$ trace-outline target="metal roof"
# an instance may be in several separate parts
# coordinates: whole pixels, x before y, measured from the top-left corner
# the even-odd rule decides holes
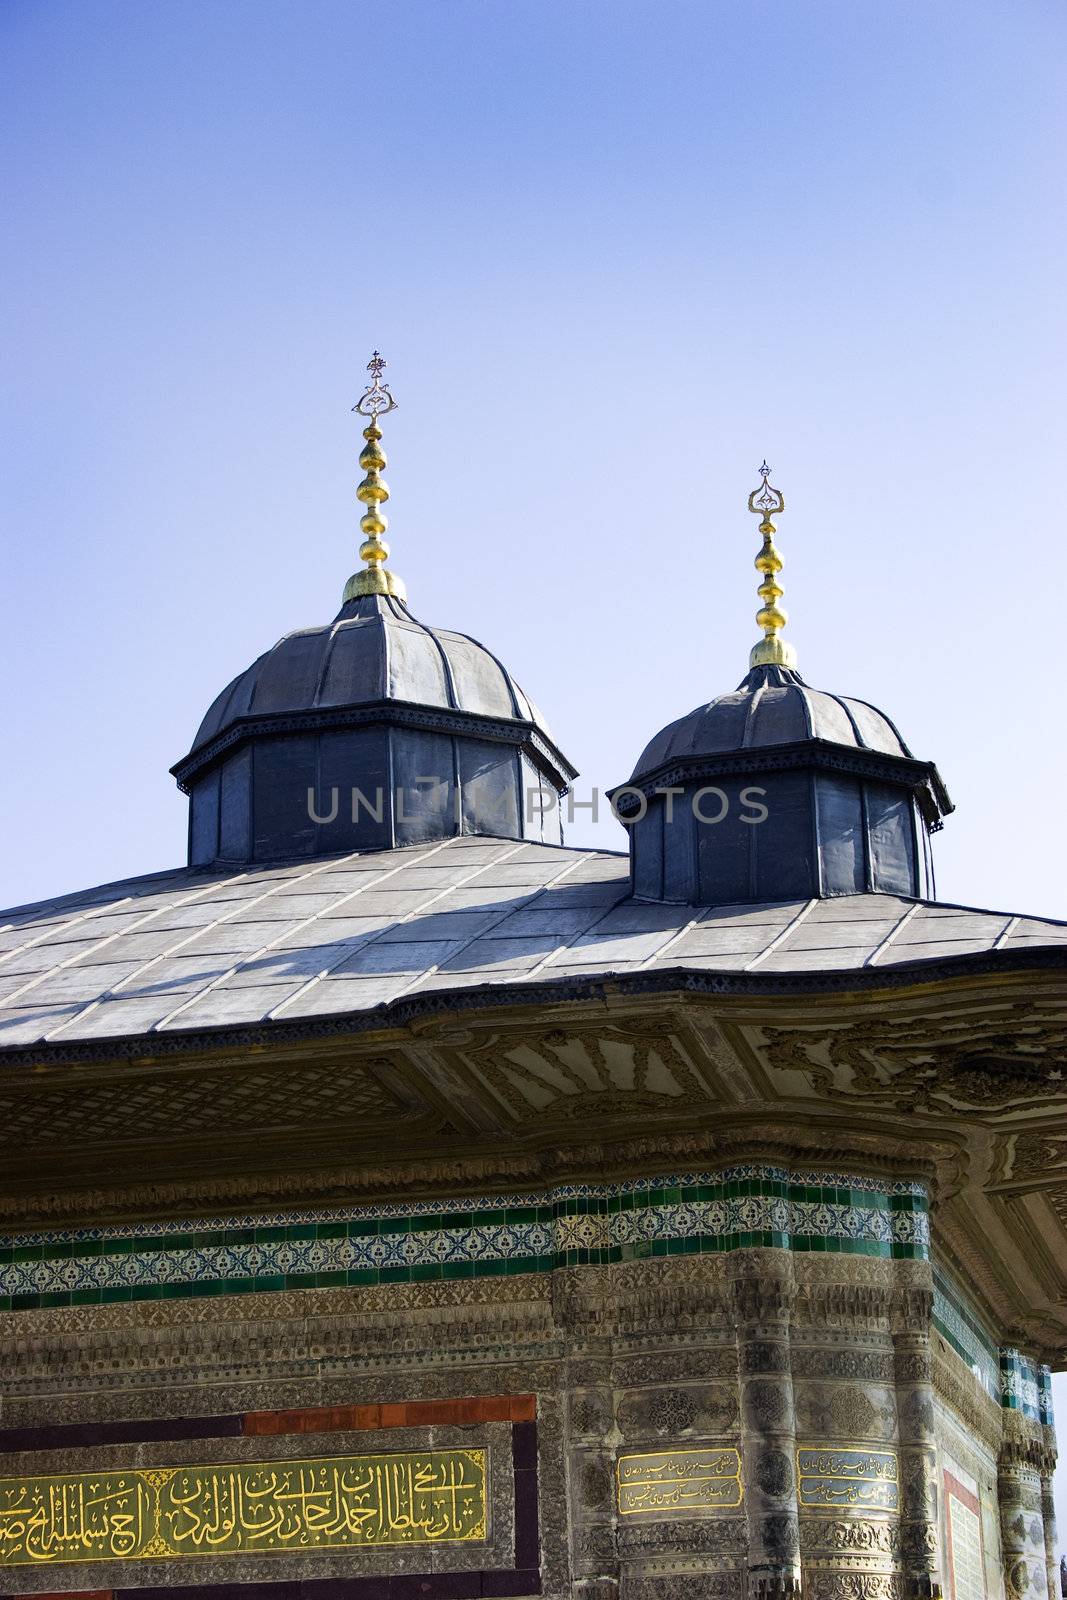
[[[931,969],[946,957],[977,956],[1010,962],[1049,946],[1067,954],[1067,924],[880,894],[703,908],[632,900],[626,858],[616,854],[465,836],[429,845],[250,870],[182,869],[118,883],[0,914],[0,1051],[90,1041],[361,1013],[390,1002],[481,987],[551,985],[565,979],[674,972],[762,976],[828,974],[862,978],[908,963]]]

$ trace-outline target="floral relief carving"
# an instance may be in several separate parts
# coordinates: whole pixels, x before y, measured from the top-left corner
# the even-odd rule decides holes
[[[759,1532],[763,1547],[771,1558],[786,1561],[797,1554],[799,1547],[799,1533],[796,1515],[789,1513],[779,1513],[763,1517],[760,1521]]]
[[[849,1572],[845,1573],[816,1573],[806,1579],[805,1600],[904,1600],[905,1592],[902,1579],[898,1575]]]
[[[717,1517],[704,1519],[621,1524],[618,1530],[618,1548],[621,1555],[647,1555],[667,1551],[680,1554],[701,1553],[718,1556],[742,1556],[747,1548],[747,1528],[744,1519]]]
[[[690,1392],[679,1389],[672,1389],[661,1392],[653,1399],[650,1409],[650,1420],[656,1429],[671,1436],[692,1429],[696,1413],[695,1399]]]
[[[792,1352],[792,1367],[795,1377],[816,1378],[821,1377],[851,1379],[868,1382],[892,1382],[895,1374],[894,1357],[890,1352],[869,1351],[846,1348],[835,1350],[800,1348]]]
[[[850,1383],[816,1384],[801,1382],[797,1384],[796,1406],[798,1430],[807,1435],[839,1440],[879,1440],[893,1437],[896,1415],[892,1391],[872,1386],[864,1390]]]
[[[852,1519],[839,1521],[812,1517],[800,1521],[800,1548],[804,1553],[842,1553],[892,1557],[896,1558],[900,1553],[901,1541],[899,1525],[896,1521]]]
[[[992,1109],[1038,1099],[1046,1102],[1050,1093],[1067,1095],[1067,1031],[1056,1018],[1035,1019],[1030,1004],[1011,1004],[960,1017],[906,1019],[896,1022],[875,1018],[837,1028],[805,1031],[764,1027],[764,1054],[773,1068],[803,1072],[819,1093],[880,1098],[917,1109],[933,1109],[937,1103]]]

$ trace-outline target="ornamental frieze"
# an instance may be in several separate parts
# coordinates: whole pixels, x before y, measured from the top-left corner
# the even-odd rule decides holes
[[[763,1053],[770,1066],[781,1071],[801,1071],[819,1094],[881,1100],[909,1110],[941,1110],[957,1106],[991,1111],[1024,1109],[1031,1103],[1047,1108],[1050,1094],[1067,1097],[1067,1030],[1058,1016],[1035,1019],[1030,1005],[1009,1003],[983,1012],[893,1022],[882,1018],[861,1020],[847,1025],[805,1029],[763,1027]]]
[[[547,1116],[569,1120],[662,1113],[709,1102],[711,1089],[677,1041],[665,1031],[643,1033],[627,1028],[606,1028],[600,1023],[593,1027],[539,1032],[526,1028],[520,1037],[497,1033],[479,1045],[449,1052],[505,1106],[513,1119],[522,1122]]]
[[[897,1558],[901,1547],[901,1537],[899,1523],[891,1519],[870,1520],[862,1518],[850,1518],[846,1520],[832,1520],[828,1518],[805,1518],[800,1523],[800,1545],[802,1553],[814,1555],[848,1554]]]
[[[274,1124],[312,1127],[339,1120],[356,1128],[373,1121],[383,1129],[428,1118],[428,1108],[411,1095],[399,1095],[386,1085],[398,1082],[393,1060],[374,1059],[350,1065],[340,1074],[333,1063],[247,1069],[239,1073],[221,1069],[195,1075],[171,1073],[125,1082],[120,1096],[111,1082],[52,1088],[36,1087],[32,1098],[21,1091],[0,1094],[0,1149],[17,1151],[60,1144],[76,1136],[80,1142],[106,1142],[170,1134],[178,1127],[185,1134],[217,1132],[221,1125],[236,1134]]]

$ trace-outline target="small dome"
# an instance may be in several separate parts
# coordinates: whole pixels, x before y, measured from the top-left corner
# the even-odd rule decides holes
[[[288,633],[228,685],[211,705],[194,739],[191,754],[222,735],[233,724],[244,718],[356,706],[389,701],[530,723],[551,740],[545,718],[496,657],[472,638],[447,630],[430,628],[416,620],[401,601],[388,595],[366,595],[346,603],[332,624]]]
[[[670,761],[691,757],[712,756],[814,740],[885,755],[911,757],[911,752],[888,717],[867,703],[809,687],[794,669],[775,666],[760,666],[752,669],[733,693],[721,695],[666,726],[649,742],[635,765],[631,781],[636,781]]]

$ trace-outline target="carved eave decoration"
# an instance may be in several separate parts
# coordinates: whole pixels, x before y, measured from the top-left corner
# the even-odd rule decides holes
[[[151,1215],[204,1216],[232,1203],[248,1209],[534,1184],[561,1176],[600,1177],[752,1158],[925,1177],[934,1188],[934,1245],[962,1272],[1002,1337],[1035,1347],[1056,1361],[1067,1358],[1067,996],[1060,964],[1022,970],[961,970],[925,982],[901,968],[861,983],[848,973],[780,978],[685,972],[461,990],[353,1015],[7,1052],[0,1056],[0,1221],[10,1228]]]

